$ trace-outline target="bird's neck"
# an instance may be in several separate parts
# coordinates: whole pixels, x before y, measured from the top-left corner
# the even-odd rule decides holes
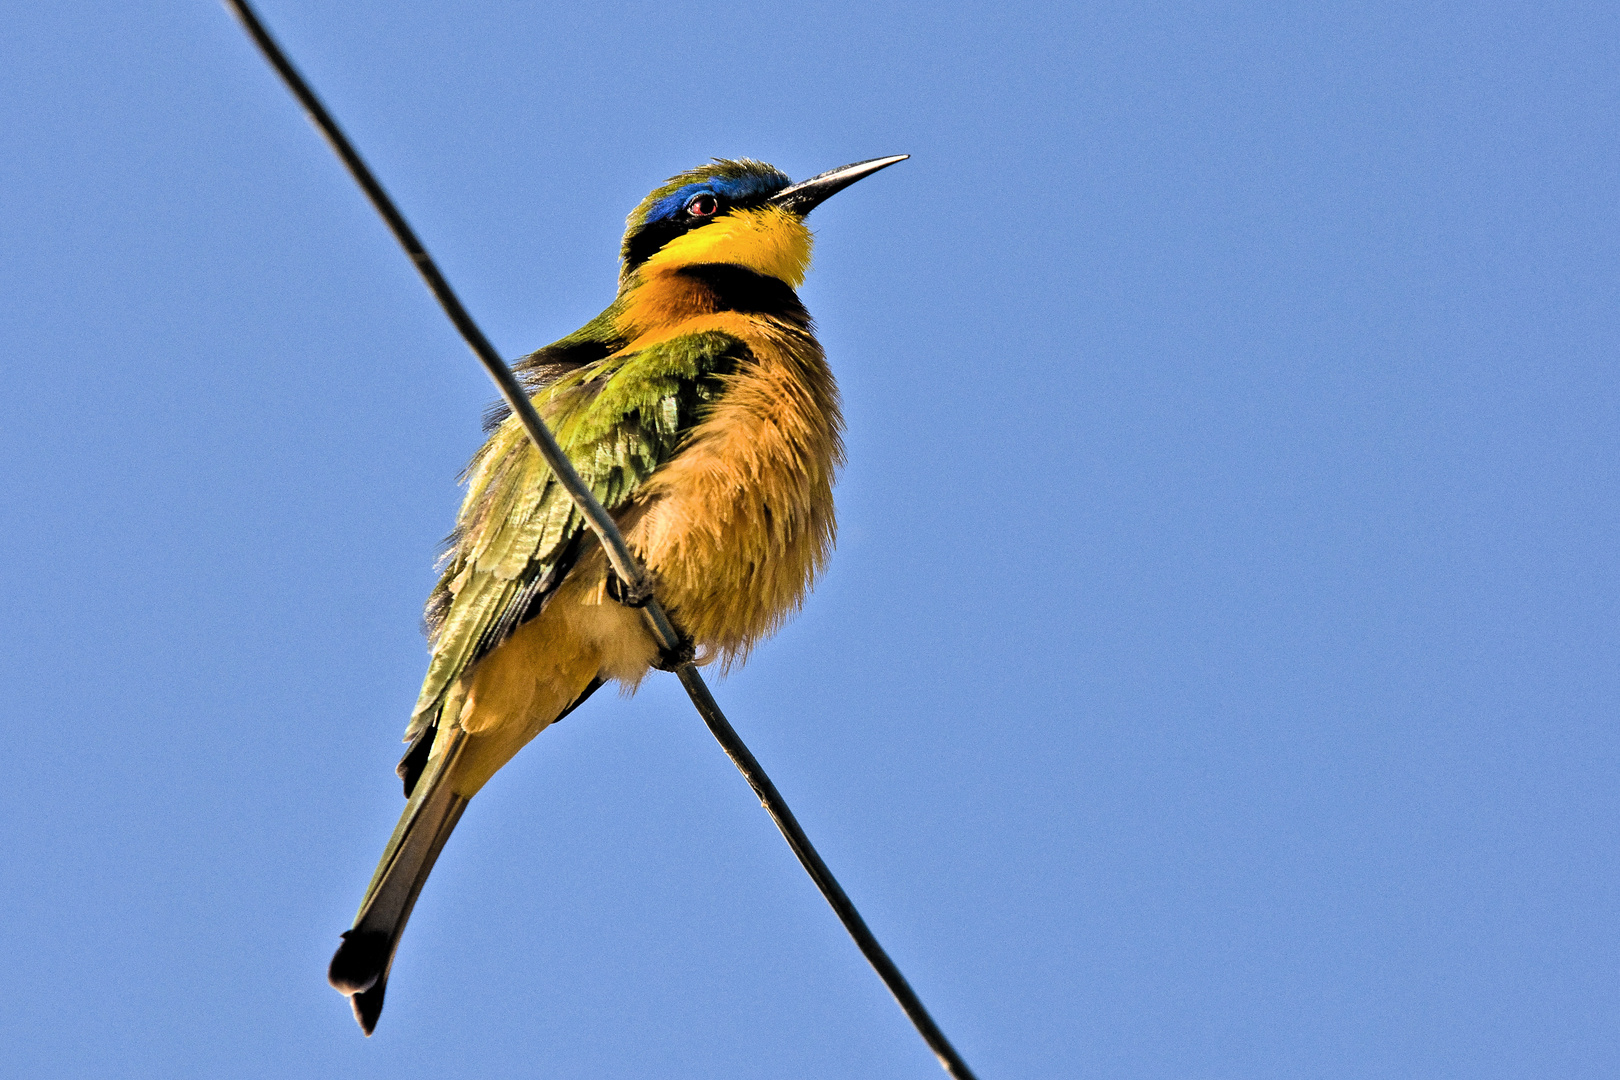
[[[688,320],[696,316],[713,313],[720,310],[719,299],[700,277],[683,272],[685,267],[672,268],[645,268],[626,284],[620,295],[619,325],[631,338],[640,337]]]
[[[785,318],[794,321],[803,318],[803,309],[791,286],[785,281],[744,266],[724,263],[647,267],[640,268],[620,293],[616,322],[622,334],[630,340],[665,337],[702,318],[727,313]]]

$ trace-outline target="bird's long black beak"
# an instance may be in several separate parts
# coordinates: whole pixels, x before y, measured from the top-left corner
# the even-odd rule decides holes
[[[769,204],[781,207],[803,217],[827,198],[866,176],[906,159],[910,156],[902,154],[863,161],[825,172],[790,186],[777,193],[768,200]]]

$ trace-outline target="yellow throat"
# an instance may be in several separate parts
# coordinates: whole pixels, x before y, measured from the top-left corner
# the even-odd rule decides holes
[[[779,279],[795,289],[802,284],[810,263],[813,240],[811,233],[798,215],[774,206],[733,211],[702,228],[692,230],[672,240],[646,261],[639,270],[643,278],[662,272],[699,264],[727,264],[741,266],[763,275]]]

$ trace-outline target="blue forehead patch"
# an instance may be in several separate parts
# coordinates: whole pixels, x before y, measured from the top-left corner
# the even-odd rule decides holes
[[[788,186],[790,181],[779,173],[773,175],[749,173],[742,176],[730,178],[717,177],[683,186],[671,194],[659,200],[650,207],[645,218],[646,223],[673,217],[698,193],[708,193],[720,196],[733,203],[771,194]]]

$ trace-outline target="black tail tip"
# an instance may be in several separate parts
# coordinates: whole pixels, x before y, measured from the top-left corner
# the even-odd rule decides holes
[[[387,965],[389,938],[387,934],[379,932],[363,932],[352,929],[341,934],[343,942],[333,956],[328,968],[328,981],[338,991],[348,996],[364,993],[381,981]]]
[[[351,930],[342,933],[343,941],[329,964],[328,981],[336,989],[350,998],[356,1019],[365,1035],[369,1037],[374,1031],[382,1010],[386,985],[386,973],[390,952],[390,938],[386,933]]]
[[[355,994],[350,999],[355,1017],[364,1035],[369,1038],[376,1028],[383,1006],[386,985],[386,981],[378,981],[371,989]]]

